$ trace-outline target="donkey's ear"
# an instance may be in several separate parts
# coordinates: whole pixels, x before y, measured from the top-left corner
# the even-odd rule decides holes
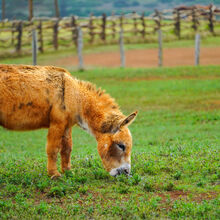
[[[120,124],[119,128],[122,128],[123,126],[127,126],[131,124],[135,119],[137,115],[138,111],[136,111],[132,113],[124,119],[123,120]]]
[[[137,111],[128,116],[128,117],[121,119],[121,116],[119,115],[114,115],[114,114],[107,118],[101,125],[101,133],[113,133],[113,134],[120,130],[123,126],[127,126],[133,122],[137,114]]]

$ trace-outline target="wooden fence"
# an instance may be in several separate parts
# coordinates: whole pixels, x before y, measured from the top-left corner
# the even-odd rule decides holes
[[[86,18],[79,18],[75,16],[62,18],[63,19],[51,18],[34,18],[30,21],[20,21],[16,20],[12,21],[4,21],[0,23],[0,45],[1,51],[0,55],[9,52],[19,54],[23,52],[31,53],[32,35],[33,28],[37,31],[38,47],[39,52],[43,53],[44,51],[57,50],[61,48],[67,48],[73,45],[77,47],[78,27],[80,26],[83,33],[84,45],[111,44],[117,43],[121,32],[123,31],[123,35],[124,43],[156,42],[158,29],[163,31],[163,40],[166,41],[181,39],[194,39],[195,33],[199,33],[204,36],[211,35],[220,36],[220,10],[214,6],[210,5],[205,7],[182,7],[161,11],[155,10],[155,12],[149,16],[145,16],[144,13],[140,15],[135,12],[129,14],[117,16],[116,15],[108,16],[104,14],[102,16],[96,17],[91,14],[91,16]]]

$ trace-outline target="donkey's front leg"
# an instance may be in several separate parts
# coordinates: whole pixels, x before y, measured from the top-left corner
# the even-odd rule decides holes
[[[61,156],[61,167],[63,173],[66,170],[70,170],[71,168],[71,159],[72,143],[72,130],[71,128],[67,128],[64,133],[63,137],[62,138],[62,148],[60,152]]]
[[[56,163],[57,161],[57,155],[60,151],[62,146],[62,138],[65,129],[59,124],[51,124],[48,132],[47,141],[47,148],[48,162],[47,166],[48,174],[52,179],[60,176],[62,175],[58,172]]]

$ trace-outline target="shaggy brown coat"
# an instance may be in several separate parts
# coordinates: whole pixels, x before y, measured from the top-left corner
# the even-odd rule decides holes
[[[77,124],[82,128],[94,135],[98,143],[98,150],[106,170],[110,172],[112,169],[116,168],[125,162],[130,164],[130,157],[132,141],[130,133],[126,125],[132,122],[138,112],[133,113],[127,117],[122,114],[114,100],[107,94],[90,83],[78,80],[72,77],[65,69],[49,66],[44,66],[4,65],[0,65],[0,125],[8,129],[15,130],[30,130],[44,128],[48,128],[47,144],[48,166],[48,174],[53,177],[61,176],[57,169],[56,163],[58,151],[61,155],[61,161],[62,171],[70,169],[71,164],[70,159],[70,155],[72,148],[72,140],[71,129],[73,125]],[[123,152],[119,151],[116,144],[121,143],[127,148]]]

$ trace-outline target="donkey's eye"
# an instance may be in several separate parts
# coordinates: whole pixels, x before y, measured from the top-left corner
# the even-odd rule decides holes
[[[120,143],[121,144],[117,144],[118,147],[123,151],[125,151],[125,145]]]

